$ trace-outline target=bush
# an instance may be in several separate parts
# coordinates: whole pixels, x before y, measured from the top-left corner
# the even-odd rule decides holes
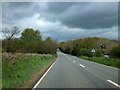
[[[17,52],[21,49],[22,45],[21,41],[18,39],[13,39],[9,40],[3,40],[2,46],[3,50],[4,53],[4,51],[9,52],[13,52],[11,53]]]
[[[57,46],[57,45],[55,42],[51,41],[43,41],[42,43],[38,44],[36,49],[38,49],[36,51],[38,52],[36,53],[45,54],[56,54]]]
[[[120,58],[120,46],[112,48],[111,53],[111,57],[118,58]]]
[[[96,57],[100,57],[102,52],[100,50],[96,50],[95,55]]]
[[[49,36],[46,40],[42,41],[42,37],[39,31],[37,30],[35,30],[31,28],[27,28],[21,33],[21,37],[19,38],[13,38],[9,40],[5,39],[1,41],[3,41],[2,45],[3,47],[3,51],[8,52],[14,53],[16,52],[29,53],[33,53],[48,54],[56,54],[57,44],[55,40],[54,40],[50,37]]]

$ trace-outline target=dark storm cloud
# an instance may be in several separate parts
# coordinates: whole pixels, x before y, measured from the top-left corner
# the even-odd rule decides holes
[[[23,2],[25,3],[20,2],[22,3],[7,3],[3,4],[3,10],[4,16],[3,14],[3,19],[4,21],[4,17],[8,19],[14,20],[12,19],[18,19],[26,17],[30,17],[31,16],[35,13],[40,13],[41,15],[49,20],[54,20],[52,21],[59,20],[64,24],[70,27],[85,28],[85,29],[102,28],[109,28],[114,26],[117,25],[118,16],[117,13],[117,3],[102,3],[98,2],[94,3],[85,3],[79,2],[75,3],[71,2],[68,3],[64,2],[59,3],[51,2],[45,3],[47,4],[47,8],[43,10],[41,10],[41,6],[40,8],[39,4],[33,3]]]
[[[32,2],[18,2],[20,3],[16,2],[12,2],[8,5],[12,8],[17,8],[15,7],[19,8],[17,7],[22,7],[26,8],[33,4]],[[7,4],[8,4],[8,3],[7,2]],[[4,6],[4,5],[3,4],[3,6]]]
[[[57,3],[59,2],[56,2],[52,3],[54,2],[50,2],[49,1],[48,6],[47,12],[52,13],[59,14],[64,12],[68,9],[73,5],[75,4],[73,3],[61,2]]]
[[[9,21],[7,22],[12,21],[10,22],[14,21],[13,22],[16,20],[27,17],[32,17],[30,16],[34,15],[35,12],[34,11],[33,4],[28,2],[18,2],[20,3],[16,2],[12,2],[8,3],[3,3],[2,6],[2,12],[3,16],[2,14],[3,20],[6,19],[5,21]]]
[[[84,2],[48,2],[47,5],[48,6],[47,11],[51,13],[53,13],[60,14],[60,15],[66,12],[72,8],[70,7],[78,6],[69,12],[71,12],[75,11],[79,5],[79,9],[82,9],[91,3],[92,2],[86,2],[88,3]]]
[[[64,6],[62,3],[58,3],[54,5],[54,3],[52,3],[52,7],[53,5],[54,7],[55,8],[51,9],[52,13],[56,13],[54,14],[57,15],[57,19],[59,19],[64,24],[70,27],[76,27],[89,29],[98,28],[109,28],[114,26],[117,25],[118,15],[118,11],[117,7],[118,7],[117,3],[111,2],[113,3],[108,2],[110,3],[102,3],[98,2],[94,3],[83,3],[79,2],[81,3],[68,3],[70,4],[64,3]],[[66,7],[68,4],[69,8],[65,9],[63,9],[65,5]],[[58,11],[61,10],[65,12],[61,13]]]

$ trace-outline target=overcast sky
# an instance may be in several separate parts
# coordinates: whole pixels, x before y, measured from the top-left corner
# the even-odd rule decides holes
[[[82,3],[82,2],[38,2],[40,3],[34,2],[6,2],[2,3],[2,25],[3,29],[6,28],[12,28],[13,26],[17,26],[20,28],[21,32],[26,28],[32,28],[37,29],[40,31],[43,38],[44,39],[49,36],[60,41],[75,39],[77,38],[94,37],[94,36],[107,38],[112,39],[118,39],[118,14],[118,3],[112,2],[87,2]]]

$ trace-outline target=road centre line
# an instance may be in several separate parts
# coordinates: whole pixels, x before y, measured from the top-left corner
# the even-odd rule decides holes
[[[75,62],[77,61],[72,61]]]
[[[81,64],[79,64],[80,66],[84,68],[85,66]]]
[[[118,87],[119,89],[120,87],[120,85],[119,85],[116,83],[110,80],[107,80],[108,82]]]
[[[66,56],[69,60],[71,58],[67,56]]]

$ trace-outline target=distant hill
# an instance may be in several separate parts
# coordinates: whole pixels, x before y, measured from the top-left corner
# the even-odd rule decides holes
[[[83,38],[69,41],[65,42],[61,42],[59,45],[59,47],[63,52],[75,55],[79,55],[77,56],[82,55],[86,55],[90,56],[91,54],[91,50],[94,48],[98,54],[96,55],[100,56],[102,54],[110,54],[111,50],[113,47],[117,47],[120,42],[119,42],[116,40],[110,40],[105,38],[93,37],[89,37],[87,38]]]

